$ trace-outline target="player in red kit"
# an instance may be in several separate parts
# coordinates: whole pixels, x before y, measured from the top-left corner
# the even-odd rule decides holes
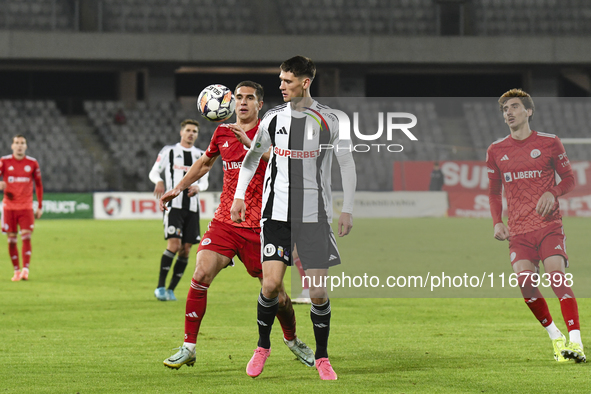
[[[562,143],[557,136],[531,130],[529,124],[535,110],[534,103],[529,94],[520,89],[512,89],[501,96],[499,102],[504,118],[511,131],[510,135],[491,144],[487,152],[487,162],[489,181],[489,201],[494,224],[494,237],[498,240],[509,240],[510,257],[513,270],[517,275],[521,291],[527,305],[546,330],[553,342],[555,359],[560,363],[572,359],[578,362],[586,362],[581,339],[577,302],[572,290],[572,276],[564,274],[568,264],[563,227],[557,198],[571,191],[574,187],[574,178],[570,163]],[[568,341],[554,323],[545,300],[537,286],[540,282],[549,284],[560,301],[561,311],[569,333]],[[507,200],[509,217],[507,227],[502,220],[502,190],[504,186]],[[539,269],[539,261],[543,262],[545,274],[541,275]],[[556,184],[555,173],[561,177],[560,183]]]
[[[258,129],[259,123],[258,115],[263,103],[263,89],[260,84],[249,81],[244,81],[237,85],[235,92],[236,99],[237,124],[218,126],[204,155],[193,164],[183,179],[171,190],[162,196],[160,203],[161,209],[166,209],[165,204],[209,171],[216,160],[220,155],[223,161],[224,181],[219,206],[202,239],[198,249],[196,266],[187,298],[185,320],[185,340],[178,352],[164,361],[166,367],[177,369],[186,364],[192,367],[196,360],[196,342],[201,322],[206,311],[207,291],[213,280],[221,270],[233,263],[233,257],[238,256],[245,266],[250,275],[262,281],[262,274],[260,236],[260,221],[265,164],[259,165],[255,177],[246,194],[247,209],[251,214],[251,220],[238,224],[231,220],[230,211],[242,162]],[[285,343],[301,362],[309,366],[314,366],[314,353],[295,334],[296,325],[295,316],[291,301],[283,288],[280,308],[277,316],[283,330]]]
[[[27,144],[26,138],[22,135],[15,135],[11,147],[14,154],[0,157],[0,175],[3,179],[0,183],[0,190],[4,190],[4,196],[2,204],[2,232],[7,234],[9,255],[14,267],[14,274],[11,281],[29,280],[29,266],[31,255],[31,236],[34,226],[34,218],[39,219],[42,214],[42,206],[43,190],[39,165],[36,159],[25,155]],[[17,235],[19,226],[21,232],[23,268],[20,271],[19,253],[17,243]],[[33,184],[34,182],[38,203],[38,210],[33,213]]]

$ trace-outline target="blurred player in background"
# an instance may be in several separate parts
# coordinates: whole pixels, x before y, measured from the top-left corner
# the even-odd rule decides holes
[[[34,227],[34,219],[39,219],[42,215],[43,189],[39,164],[36,159],[25,155],[27,148],[27,142],[25,137],[19,134],[13,137],[11,148],[14,154],[0,157],[0,175],[3,179],[0,183],[0,190],[4,190],[4,196],[2,206],[2,232],[7,234],[9,255],[14,268],[14,274],[11,281],[29,280],[29,266],[32,252],[31,245],[31,237]],[[19,226],[22,243],[22,251],[23,267],[20,271],[19,253],[17,243],[17,235]],[[33,211],[33,182],[37,193],[38,207],[36,212]]]
[[[518,280],[525,302],[548,333],[553,342],[555,359],[560,363],[573,358],[577,363],[586,361],[581,338],[577,302],[571,288],[572,284],[565,275],[565,269],[568,265],[563,227],[557,198],[571,191],[575,182],[570,163],[562,143],[557,136],[531,130],[529,124],[535,110],[533,101],[529,94],[520,89],[513,89],[501,95],[499,102],[505,121],[510,129],[510,135],[493,143],[487,150],[487,162],[489,181],[489,198],[494,227],[494,237],[499,240],[509,240],[510,257],[513,270],[518,276]],[[549,284],[560,301],[561,311],[569,333],[569,342],[555,325],[548,309],[547,304],[538,287],[540,283]],[[507,199],[509,218],[507,227],[502,220],[502,189],[504,185]],[[539,260],[544,264],[544,278],[539,273]],[[561,177],[560,183],[556,184],[555,171]]]
[[[307,276],[315,279],[310,283],[311,315],[316,342],[315,365],[322,380],[336,380],[337,376],[328,359],[327,346],[330,328],[331,308],[326,288],[321,284],[331,266],[341,263],[331,226],[333,212],[330,185],[330,173],[333,150],[319,147],[332,145],[341,170],[344,195],[343,209],[338,222],[339,236],[347,235],[352,227],[352,212],[356,179],[355,166],[351,152],[350,140],[339,140],[338,120],[328,109],[311,98],[310,87],[317,69],[311,59],[298,55],[281,64],[280,87],[285,103],[270,110],[264,116],[252,145],[243,162],[231,211],[232,219],[239,223],[250,219],[246,211],[245,194],[262,155],[272,146],[271,158],[266,172],[262,219],[263,283],[257,306],[257,322],[259,330],[258,346],[246,369],[248,376],[255,377],[261,374],[270,352],[270,332],[276,314],[286,268],[294,263],[291,254],[297,243],[298,254]]]
[[[256,169],[255,179],[246,192],[246,208],[250,219],[239,224],[231,221],[230,210],[242,161],[260,124],[258,115],[263,103],[264,90],[260,84],[248,80],[238,84],[235,90],[237,119],[236,124],[221,124],[215,131],[207,151],[191,168],[183,180],[161,198],[161,207],[198,179],[207,174],[218,157],[222,157],[224,175],[222,192],[219,205],[198,249],[196,266],[187,298],[185,320],[185,340],[178,352],[164,361],[165,366],[176,369],[186,364],[192,367],[196,360],[196,342],[201,322],[205,313],[207,304],[207,291],[213,280],[222,269],[233,263],[233,257],[238,256],[251,276],[262,280],[262,270],[260,258],[260,228],[261,206],[265,166],[263,162]],[[296,321],[291,301],[281,284],[278,317],[283,330],[285,343],[301,362],[309,366],[314,366],[314,353],[296,335]],[[268,152],[263,159],[268,160]]]
[[[208,176],[207,174],[199,180],[187,186],[185,191],[176,195],[169,203],[170,209],[164,211],[164,235],[167,242],[167,247],[161,258],[160,273],[157,287],[154,293],[156,298],[161,301],[176,301],[174,291],[185,271],[187,265],[191,247],[200,241],[199,192],[207,190],[208,186]],[[149,174],[150,179],[155,185],[154,194],[159,200],[166,190],[170,190],[178,184],[193,164],[203,155],[204,151],[194,146],[199,130],[199,123],[195,120],[187,119],[182,122],[180,133],[181,141],[174,145],[165,146],[160,152],[154,165]],[[165,286],[167,275],[171,268],[174,257],[178,254],[171,279],[167,290]],[[160,175],[163,171],[165,175],[165,182]]]

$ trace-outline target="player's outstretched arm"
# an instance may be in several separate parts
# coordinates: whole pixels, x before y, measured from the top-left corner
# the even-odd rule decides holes
[[[247,188],[255,173],[259,164],[262,155],[268,150],[271,145],[271,141],[268,132],[264,128],[260,127],[255,137],[254,143],[255,145],[251,147],[244,157],[240,171],[234,196],[234,199],[244,200]]]
[[[0,181],[0,190],[4,190],[6,186],[6,183],[4,181]]]
[[[500,222],[494,225],[494,236],[496,240],[502,241],[507,240],[509,237],[509,231],[507,227],[503,222]]]
[[[196,161],[195,161],[181,181],[177,185],[177,186],[165,193],[160,199],[160,206],[161,210],[166,210],[166,204],[180,194],[184,190],[190,187],[195,182],[209,172],[218,156],[211,158],[204,154]]]
[[[230,211],[231,215],[231,220],[237,223],[241,223],[241,222],[245,221],[245,210],[246,212],[245,204],[243,199],[235,198],[234,200]]]
[[[234,123],[235,124],[228,124],[226,125],[234,134],[240,143],[241,143],[248,148],[250,148],[252,142],[250,138],[248,137],[246,133],[238,124]]]
[[[227,124],[228,128],[233,132],[236,137],[245,147],[250,148],[252,144],[252,140],[247,136],[245,131],[241,127],[236,124]],[[270,155],[270,149],[261,156],[261,160],[268,162]]]

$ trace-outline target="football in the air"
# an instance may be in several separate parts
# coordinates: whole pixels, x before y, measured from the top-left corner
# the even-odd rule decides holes
[[[235,110],[236,102],[231,90],[225,86],[220,84],[212,84],[202,90],[197,100],[197,106],[202,116],[211,121],[223,121],[231,117]]]

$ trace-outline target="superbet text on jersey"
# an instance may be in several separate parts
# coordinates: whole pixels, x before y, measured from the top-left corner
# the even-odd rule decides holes
[[[556,135],[532,131],[531,135],[523,140],[517,140],[509,136],[495,142],[488,148],[486,160],[490,179],[495,180],[501,179],[504,187],[508,205],[509,217],[508,225],[511,235],[520,234],[534,231],[552,224],[562,222],[557,198],[553,208],[547,216],[541,216],[535,211],[538,201],[542,195],[556,186],[555,171],[562,178],[568,175],[572,176],[571,166],[562,143]]]
[[[215,213],[214,218],[219,221],[236,227],[255,228],[260,228],[261,207],[263,191],[263,180],[265,173],[266,163],[261,161],[247,191],[245,196],[246,214],[246,220],[241,223],[236,223],[231,220],[230,215],[230,211],[233,201],[242,162],[248,150],[236,137],[232,131],[225,125],[220,125],[216,129],[212,138],[209,146],[205,153],[209,157],[213,157],[221,155],[224,174],[223,190],[220,196],[220,203]],[[252,140],[257,132],[260,120],[253,129],[246,131],[246,135]]]

